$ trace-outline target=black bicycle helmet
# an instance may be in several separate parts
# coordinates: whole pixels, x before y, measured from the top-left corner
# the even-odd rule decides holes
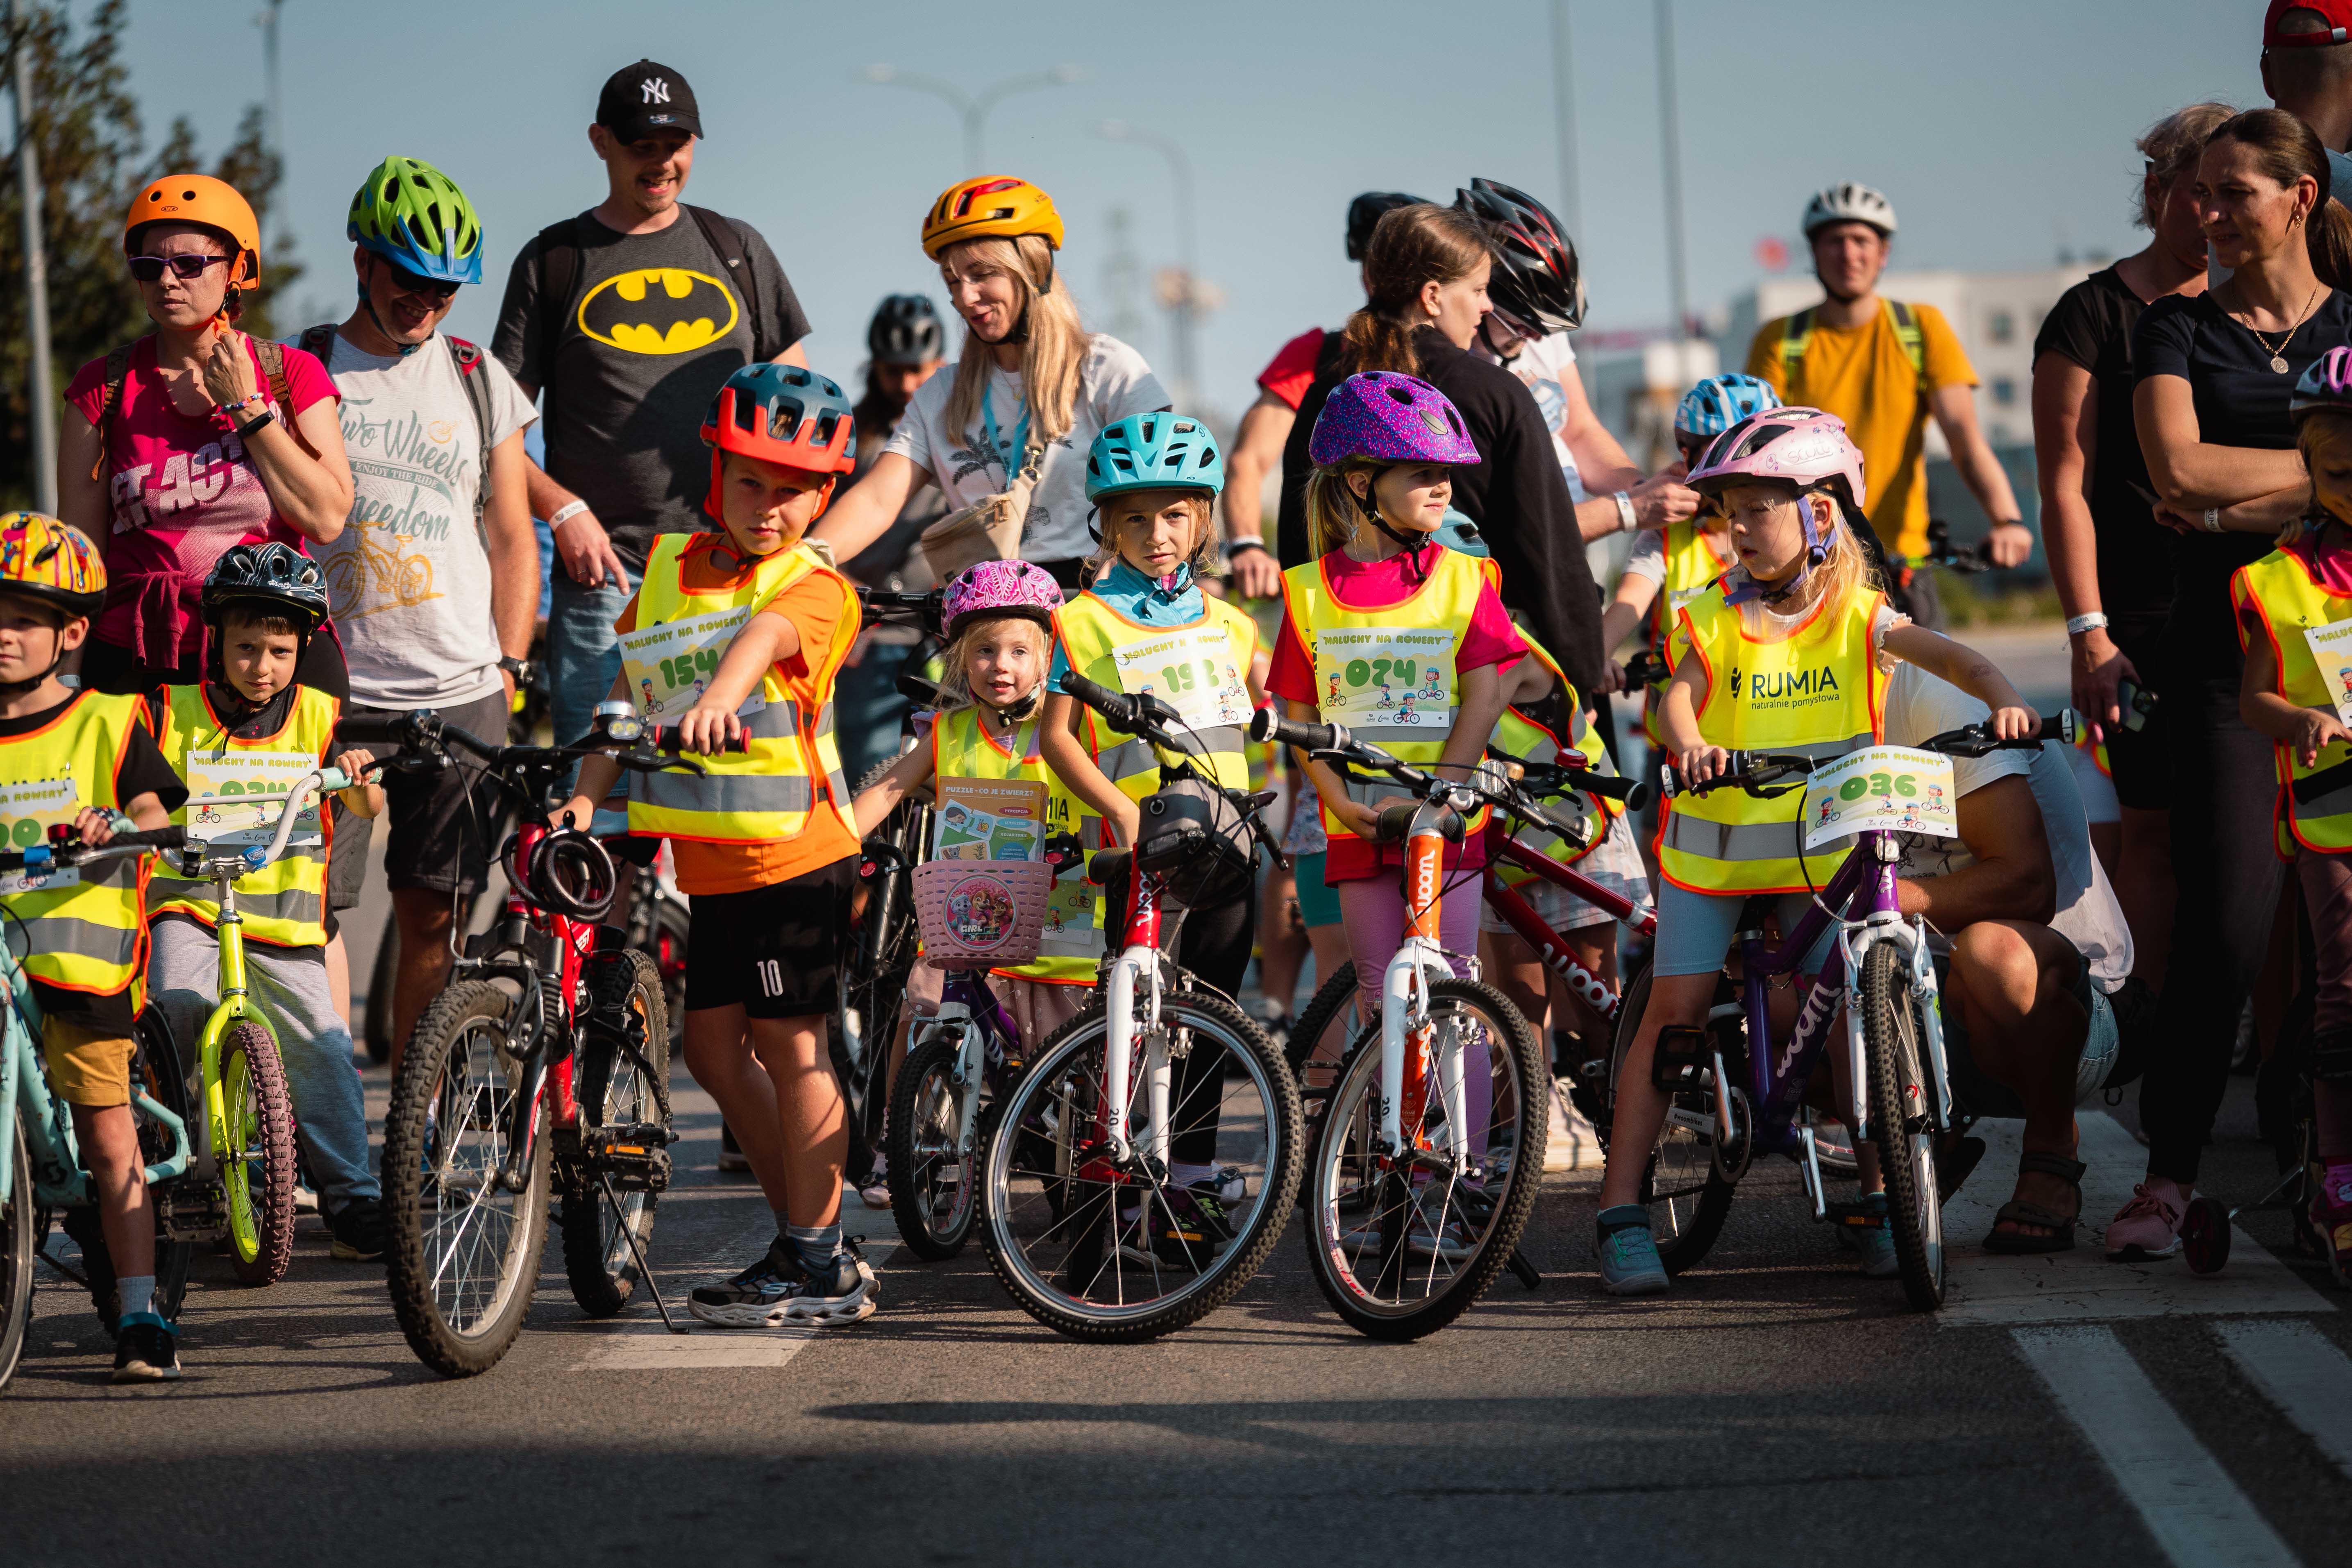
[[[1388,212],[1403,206],[1427,205],[1423,198],[1398,192],[1366,192],[1354,198],[1348,208],[1346,248],[1349,261],[1360,261],[1380,220]]]
[[[937,310],[927,296],[895,293],[882,300],[869,324],[867,342],[870,354],[875,363],[889,364],[921,364],[944,359],[944,330]]]
[[[238,544],[225,550],[205,579],[201,596],[202,614],[208,624],[217,626],[224,612],[232,605],[246,605],[294,620],[304,640],[328,618],[331,605],[322,574],[316,562],[283,542],[272,542],[258,545]]]
[[[1511,186],[1476,177],[1469,189],[1458,191],[1454,206],[1487,226],[1494,243],[1494,263],[1487,291],[1496,308],[1524,326],[1536,327],[1544,334],[1574,330],[1582,324],[1587,302],[1575,248],[1559,221],[1541,202]]]

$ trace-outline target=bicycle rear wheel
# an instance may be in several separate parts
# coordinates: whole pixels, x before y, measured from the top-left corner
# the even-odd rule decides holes
[[[630,1029],[626,1041],[604,1037],[602,1029],[592,1029],[577,1060],[581,1135],[599,1129],[670,1125],[668,1083],[670,1036],[662,976],[650,955],[634,947],[591,961],[614,966],[613,974],[599,977],[599,986],[617,984]],[[649,1248],[659,1194],[643,1185],[617,1187],[608,1200],[603,1174],[584,1150],[571,1163],[560,1220],[566,1276],[577,1304],[592,1317],[613,1317],[631,1300],[639,1277],[635,1258]]]
[[[1864,961],[1860,991],[1869,1099],[1870,1131],[1885,1179],[1890,1226],[1906,1296],[1915,1309],[1927,1312],[1942,1306],[1947,1281],[1940,1214],[1941,1197],[1935,1159],[1936,1132],[1931,1121],[1917,998],[1911,987],[1906,953],[1894,942],[1881,942],[1871,947]]]
[[[1100,1132],[1107,1100],[1107,1008],[1101,996],[1049,1037],[989,1121],[981,1218],[991,1264],[1017,1303],[1035,1320],[1073,1339],[1130,1342],[1156,1338],[1197,1321],[1238,1292],[1272,1252],[1297,1199],[1302,1143],[1297,1093],[1284,1059],[1254,1023],[1226,998],[1204,988],[1165,995],[1160,1003],[1171,1053],[1220,1052],[1223,1070],[1192,1073],[1192,1097],[1168,1107],[1171,1147],[1180,1151],[1213,1127],[1213,1176],[1188,1185],[1153,1166],[1116,1162]],[[1130,1131],[1140,1146],[1150,1147],[1149,1072],[1140,1049],[1130,1079]]]
[[[1341,1318],[1362,1333],[1383,1340],[1409,1342],[1444,1327],[1475,1303],[1513,1256],[1539,1188],[1548,1129],[1549,1068],[1524,1017],[1496,989],[1480,983],[1449,979],[1430,984],[1427,1022],[1407,1036],[1407,1081],[1397,1088],[1405,1158],[1387,1158],[1379,1152],[1381,1051],[1378,1029],[1366,1030],[1341,1067],[1309,1160],[1308,1258],[1318,1287]],[[1455,1142],[1439,1079],[1447,1058],[1458,1047],[1467,1158],[1456,1165],[1448,1152]]]
[[[1735,1192],[1735,1184],[1725,1179],[1715,1157],[1715,1115],[1710,1093],[1694,1091],[1674,1096],[1644,1169],[1641,1201],[1650,1211],[1654,1237],[1666,1272],[1676,1275],[1700,1262],[1718,1238]],[[1610,1109],[1613,1114],[1619,1079],[1648,1005],[1652,976],[1646,963],[1626,983],[1614,1032],[1609,1081]]]
[[[226,1127],[226,1146],[216,1152],[229,1225],[231,1267],[238,1280],[249,1285],[270,1285],[282,1279],[290,1264],[295,1222],[296,1147],[291,1103],[274,1037],[262,1023],[249,1019],[232,1025],[224,1034],[221,1048],[221,1088]]]
[[[1310,1144],[1320,1124],[1324,1106],[1350,1046],[1363,1027],[1353,1006],[1358,987],[1355,965],[1350,962],[1342,963],[1322,983],[1293,1025],[1286,1047],[1286,1060],[1299,1089],[1305,1129]]]
[[[6,1132],[11,1158],[11,1175],[5,1191],[0,1196],[0,1389],[5,1389],[19,1362],[31,1313],[34,1254],[40,1238],[35,1235],[35,1215],[28,1152],[20,1123],[12,1106]]]
[[[499,1173],[509,1155],[515,1086],[502,1042],[512,1003],[503,991],[487,982],[465,982],[444,990],[422,1016],[404,1053],[386,1116],[383,1176],[392,1239],[387,1254],[387,1282],[394,1313],[412,1349],[429,1366],[447,1376],[477,1375],[498,1363],[519,1333],[532,1301],[547,1226],[551,1141],[541,1129],[518,1191],[500,1183]]]

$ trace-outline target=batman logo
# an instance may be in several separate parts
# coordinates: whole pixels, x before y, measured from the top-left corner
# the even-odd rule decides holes
[[[730,335],[740,316],[735,294],[718,279],[702,273],[676,268],[650,268],[617,274],[595,285],[581,301],[577,322],[585,335],[627,353],[654,355],[677,354],[703,348]]]

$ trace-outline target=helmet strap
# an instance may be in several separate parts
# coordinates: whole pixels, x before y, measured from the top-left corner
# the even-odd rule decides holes
[[[1427,572],[1421,559],[1422,549],[1434,542],[1428,535],[1402,533],[1390,524],[1380,511],[1370,493],[1378,479],[1376,474],[1363,494],[1358,494],[1351,484],[1347,489],[1365,518],[1377,530],[1402,549],[1407,559],[1407,574],[1414,582],[1426,582]]]
[[[401,358],[414,354],[423,343],[403,343],[386,326],[373,306],[370,289],[366,279],[362,279],[357,281],[358,298],[376,331],[387,341],[394,344]],[[372,268],[376,259],[371,252],[370,263]]]

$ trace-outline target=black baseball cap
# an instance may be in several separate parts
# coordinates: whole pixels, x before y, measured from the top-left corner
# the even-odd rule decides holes
[[[694,93],[683,76],[674,68],[647,59],[642,59],[615,72],[603,86],[597,104],[596,122],[609,129],[625,142],[638,141],[657,130],[680,129],[698,138],[704,134]]]

